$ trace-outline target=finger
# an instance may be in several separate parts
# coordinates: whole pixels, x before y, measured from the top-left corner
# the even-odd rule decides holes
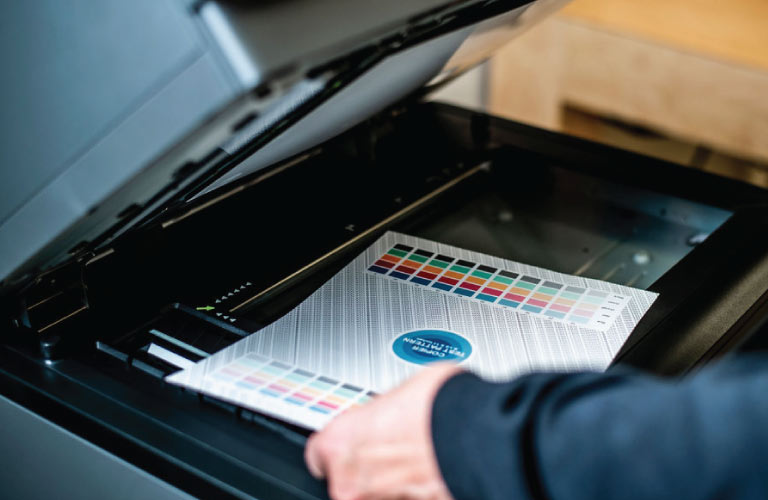
[[[321,479],[325,478],[325,467],[324,458],[322,455],[320,441],[321,437],[318,433],[314,433],[309,438],[305,447],[304,456],[305,462],[311,475],[317,479]]]

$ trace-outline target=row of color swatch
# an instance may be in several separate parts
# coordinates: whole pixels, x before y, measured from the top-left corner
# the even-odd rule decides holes
[[[537,277],[504,270],[401,244],[396,244],[367,268],[370,272],[448,293],[528,313],[602,330],[607,329],[626,304],[628,297],[599,290],[576,286],[571,286]]]
[[[247,399],[251,408],[316,430],[333,417],[350,408],[363,405],[376,395],[373,392],[255,354],[250,353],[215,370],[209,377],[216,382],[226,384],[247,394]]]

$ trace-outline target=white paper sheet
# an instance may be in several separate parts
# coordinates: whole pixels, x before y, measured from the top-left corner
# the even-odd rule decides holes
[[[291,312],[269,326],[189,368],[171,376],[166,380],[317,430],[336,414],[369,398],[368,391],[385,392],[434,360],[451,360],[489,379],[502,380],[535,370],[604,370],[657,296],[653,293],[605,282],[562,274],[389,231]]]

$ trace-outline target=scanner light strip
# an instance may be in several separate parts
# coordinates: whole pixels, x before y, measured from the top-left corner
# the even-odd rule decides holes
[[[572,286],[538,277],[497,268],[402,244],[396,244],[367,267],[369,272],[439,292],[509,309],[524,314],[532,314],[563,322],[603,331],[609,327],[629,301],[630,297],[605,291],[576,286]]]

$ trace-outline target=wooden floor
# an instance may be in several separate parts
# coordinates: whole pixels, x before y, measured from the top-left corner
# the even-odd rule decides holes
[[[591,114],[572,108],[565,108],[561,132],[583,138],[709,172],[715,174],[739,180],[768,189],[768,163],[743,159],[706,147],[663,135],[657,132],[600,116]]]
[[[652,130],[703,151],[717,151],[749,163],[768,164],[768,0],[643,0],[575,0],[556,16],[547,20],[507,46],[493,59],[490,66],[488,109],[493,113],[554,130],[575,129],[566,123],[566,110],[571,109]]]
[[[618,34],[653,41],[659,44],[748,67],[768,69],[768,2],[764,0],[597,0],[575,0],[560,12],[562,17],[604,28]]]

